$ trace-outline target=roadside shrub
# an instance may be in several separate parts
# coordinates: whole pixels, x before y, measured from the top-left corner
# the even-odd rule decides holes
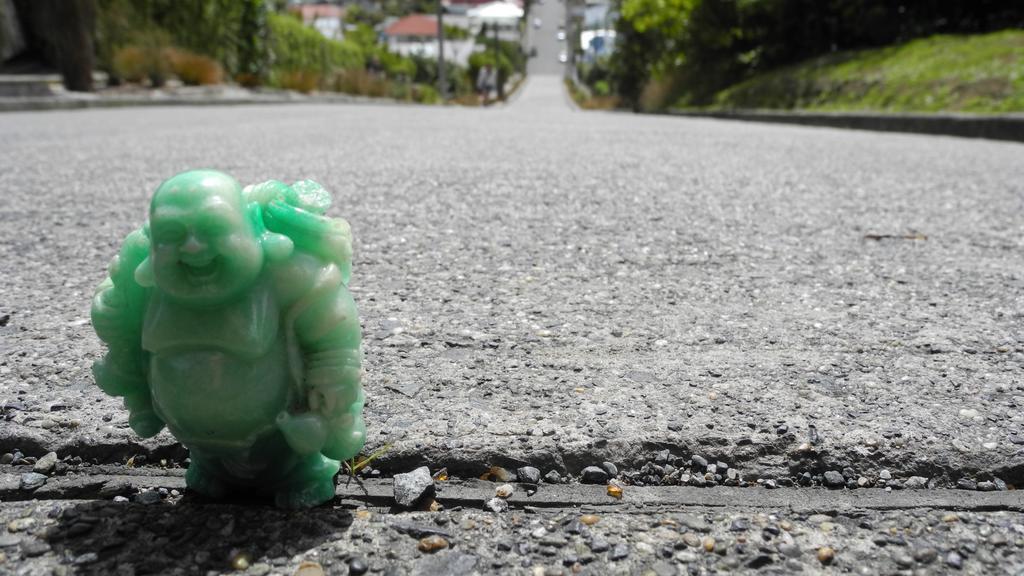
[[[450,103],[462,106],[469,106],[473,107],[481,105],[481,101],[478,95],[472,92],[460,93],[450,98],[448,103]]]
[[[302,70],[296,71],[287,71],[281,72],[276,75],[276,80],[279,87],[288,90],[293,90],[304,93],[309,93],[316,89],[320,84],[320,76],[316,71]]]
[[[142,49],[136,46],[128,46],[123,48],[116,50],[113,55],[111,64],[113,69],[120,78],[130,82],[140,83],[148,78],[149,70],[146,55]]]
[[[440,96],[437,90],[429,85],[419,84],[414,86],[413,95],[413,100],[419,103],[426,104],[436,104],[440,102]]]
[[[168,43],[208,57],[217,62],[228,75],[241,77],[240,83],[247,85],[260,85],[269,73],[270,56],[269,49],[268,12],[274,8],[270,0],[95,0],[96,14],[95,43],[98,66],[110,73],[112,84],[118,80],[113,60],[117,50],[142,43],[141,39],[154,30],[162,31]]]
[[[112,60],[112,65],[116,74],[120,77],[129,81],[142,83],[147,78],[154,87],[161,87],[172,70],[167,55],[170,42],[167,33],[157,29],[152,29],[145,33],[141,32],[137,34],[134,42],[115,51]]]
[[[389,96],[397,100],[405,101],[411,99],[411,88],[407,83],[400,82],[391,83]]]
[[[361,69],[353,69],[340,72],[335,75],[332,85],[333,90],[348,94],[376,97],[388,96],[391,92],[389,82],[380,76]]]
[[[235,75],[234,80],[240,85],[247,88],[253,88],[263,84],[263,79],[259,74],[243,72]]]
[[[324,76],[334,71],[363,68],[363,56],[361,50],[353,42],[328,40],[315,30],[304,26],[300,21],[293,17],[279,14],[271,14],[268,19],[271,35],[271,49],[273,56],[274,70],[278,72],[295,71],[314,71]]]
[[[221,83],[223,79],[223,69],[216,61],[211,58],[185,50],[175,48],[167,50],[166,54],[171,68],[175,75],[184,83],[188,85],[208,85]]]

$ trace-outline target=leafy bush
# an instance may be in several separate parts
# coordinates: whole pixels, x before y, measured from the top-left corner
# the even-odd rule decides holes
[[[147,56],[141,47],[134,46],[129,46],[118,49],[112,56],[112,67],[119,77],[127,81],[140,83],[149,77],[150,64],[147,60]]]
[[[616,24],[616,47],[611,63],[613,87],[635,108],[641,107],[641,96],[656,107],[681,99],[687,105],[708,105],[720,89],[758,74],[808,58],[840,51],[897,44],[936,33],[977,33],[1024,26],[1024,5],[1018,0],[951,0],[900,2],[872,0],[616,0],[621,15]],[[662,86],[647,89],[648,83]],[[660,91],[657,98],[646,97]]]
[[[276,84],[281,88],[288,90],[293,90],[307,94],[319,87],[321,78],[319,74],[315,72],[306,70],[298,70],[294,71],[283,71],[276,73],[274,79]]]
[[[414,101],[425,104],[435,104],[440,102],[440,96],[436,89],[429,85],[420,84],[414,86],[413,95]]]
[[[211,58],[182,49],[168,49],[166,53],[171,69],[178,78],[187,85],[204,85],[219,84],[223,78],[223,68]]]
[[[363,55],[358,46],[348,41],[336,41],[327,39],[314,29],[305,27],[301,22],[291,16],[271,14],[268,21],[271,34],[271,50],[273,57],[273,68],[278,81],[296,72],[308,73],[303,77],[307,81],[312,74],[322,77],[326,77],[335,71],[363,68]]]
[[[984,35],[938,35],[884,48],[832,53],[755,76],[716,94],[715,106],[726,108],[768,108],[830,110],[868,110],[897,112],[1024,112],[1024,76],[1016,72],[1024,66],[1024,31],[1008,30]]]
[[[335,75],[332,87],[333,90],[348,94],[376,97],[388,96],[391,91],[388,81],[379,75],[370,73],[362,69],[344,70]]]
[[[151,30],[135,35],[135,42],[114,52],[111,64],[113,69],[118,76],[127,80],[140,83],[148,79],[152,85],[158,87],[163,85],[171,69],[167,53],[170,47],[169,34],[160,30]]]
[[[136,38],[141,33],[157,30],[166,35],[168,42],[213,59],[232,75],[245,75],[247,84],[258,84],[265,78],[269,62],[267,16],[269,0],[96,0],[96,49],[100,67],[116,74],[113,62],[115,53],[126,46],[139,43]]]

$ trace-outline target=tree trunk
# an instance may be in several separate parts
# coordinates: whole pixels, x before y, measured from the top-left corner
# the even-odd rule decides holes
[[[61,72],[66,89],[74,91],[91,91],[94,60],[94,45],[93,41],[96,11],[95,0],[22,0],[17,3],[18,11],[26,25],[24,29],[32,36],[30,43],[48,62]]]

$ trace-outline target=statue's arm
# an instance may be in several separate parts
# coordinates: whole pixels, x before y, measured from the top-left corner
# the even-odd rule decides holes
[[[311,288],[296,305],[294,329],[298,345],[301,349],[303,389],[310,413],[319,417],[325,428],[325,439],[321,452],[328,457],[341,460],[354,457],[362,449],[365,439],[365,427],[362,416],[364,398],[361,382],[360,326],[354,301],[343,281],[340,270],[333,263],[318,268]]]
[[[98,287],[92,303],[91,316],[93,326],[98,336],[108,347],[104,358],[94,363],[93,371],[97,385],[107,394],[124,397],[126,406],[129,410],[129,424],[140,436],[149,437],[158,433],[164,425],[153,411],[146,370],[148,358],[141,345],[142,323],[149,292],[134,279],[135,271],[148,255],[150,242],[142,228],[130,234],[110,266],[109,275]]]

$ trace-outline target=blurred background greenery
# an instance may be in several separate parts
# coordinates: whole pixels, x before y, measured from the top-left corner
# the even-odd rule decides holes
[[[584,74],[593,89],[607,81],[626,107],[647,110],[683,107],[810,108],[831,109],[1007,111],[1024,109],[1024,2],[1019,0],[619,0],[615,51]]]
[[[438,0],[386,0],[369,4],[372,9],[354,3],[343,8],[343,33],[332,39],[301,20],[301,6],[281,0],[0,0],[0,45],[5,27],[1,21],[15,12],[27,37],[28,51],[60,71],[69,90],[93,90],[94,71],[103,72],[109,87],[127,84],[159,88],[171,80],[188,85],[207,85],[231,82],[250,88],[268,87],[309,92],[320,90],[431,103],[439,102],[439,63],[436,57],[391,52],[382,37],[382,23],[415,13],[434,16]],[[476,77],[482,65],[496,66],[502,82],[525,70],[525,56],[519,42],[491,38],[486,27],[472,32],[462,27],[444,26],[446,40],[464,40],[476,33],[475,51],[462,65],[446,60],[445,68],[446,93],[457,102],[477,104]]]

